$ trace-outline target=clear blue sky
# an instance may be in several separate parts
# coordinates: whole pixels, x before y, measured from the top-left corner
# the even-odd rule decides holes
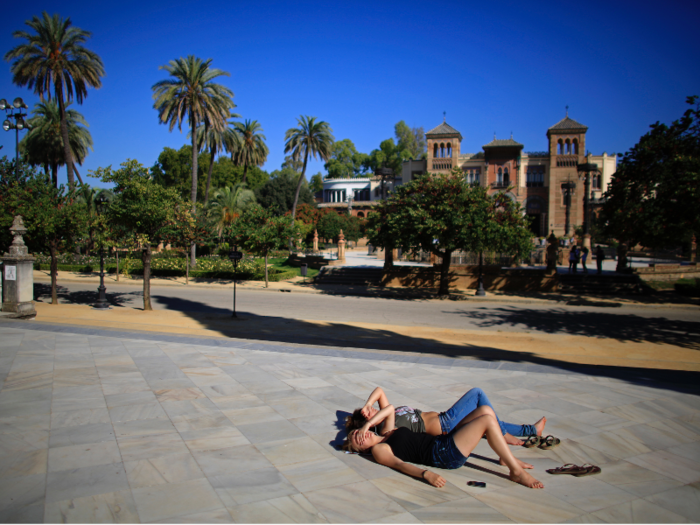
[[[212,66],[231,73],[220,81],[234,91],[238,114],[261,123],[270,151],[264,170],[278,169],[284,158],[284,134],[302,113],[329,122],[337,140],[350,138],[359,151],[368,153],[393,134],[394,124],[403,119],[410,126],[423,126],[426,131],[438,125],[447,111],[447,122],[463,134],[462,152],[476,152],[496,134],[500,139],[512,136],[530,151],[546,150],[546,129],[564,117],[566,104],[571,117],[589,127],[587,148],[594,154],[624,152],[634,145],[654,121],[670,122],[683,114],[686,96],[700,93],[700,40],[697,35],[700,2],[444,2],[303,2],[77,1],[49,2],[37,0],[4,5],[0,38],[2,55],[20,42],[11,37],[13,31],[25,28],[24,22],[44,10],[71,18],[73,24],[94,34],[86,45],[100,55],[107,70],[101,90],[91,90],[79,110],[89,123],[95,146],[80,172],[111,164],[114,168],[129,157],[151,167],[165,146],[178,148],[187,142],[186,134],[159,124],[152,102],[152,85],[167,75],[157,68],[170,60],[191,54],[213,60]],[[3,62],[0,78],[0,98],[23,97],[30,107],[39,99],[27,89],[12,85],[9,63]],[[1,154],[14,157],[15,133],[0,131]],[[322,162],[310,163],[306,176],[323,170]],[[59,181],[67,179],[62,168]]]

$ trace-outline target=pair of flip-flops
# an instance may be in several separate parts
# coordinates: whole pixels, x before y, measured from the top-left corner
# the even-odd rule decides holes
[[[593,475],[601,473],[601,468],[591,464],[585,464],[581,466],[571,464],[567,464],[563,466],[553,469],[546,470],[547,473],[555,475],[559,475],[566,474],[578,477]]]
[[[526,448],[532,448],[537,447],[541,449],[546,450],[550,449],[560,444],[560,439],[555,437],[551,435],[545,437],[534,435],[532,435],[527,437],[523,445]]]

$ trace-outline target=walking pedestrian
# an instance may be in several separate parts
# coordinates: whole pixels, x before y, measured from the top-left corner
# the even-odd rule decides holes
[[[605,254],[603,249],[602,246],[598,245],[597,248],[596,252],[596,256],[597,274],[600,275],[602,274],[602,268],[603,262],[605,258]]]
[[[579,254],[578,250],[576,245],[572,245],[569,255],[569,273],[576,273]]]
[[[589,253],[589,249],[588,248],[584,246],[581,251],[581,260],[583,271],[586,275],[588,272],[586,265],[587,258]]]

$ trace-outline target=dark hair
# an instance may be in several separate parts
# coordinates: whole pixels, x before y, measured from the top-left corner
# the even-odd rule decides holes
[[[367,420],[364,416],[361,411],[362,409],[358,408],[350,415],[345,417],[345,427],[348,432],[354,429],[357,429],[361,427],[365,424]]]

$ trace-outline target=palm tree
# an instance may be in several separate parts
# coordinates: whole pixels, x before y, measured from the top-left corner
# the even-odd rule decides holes
[[[231,225],[238,214],[257,202],[253,192],[245,188],[244,184],[237,184],[233,187],[224,187],[214,192],[209,208],[209,217],[220,238],[225,228]]]
[[[160,67],[168,72],[171,78],[160,81],[152,86],[154,103],[154,107],[158,112],[160,122],[168,125],[171,132],[176,124],[181,131],[183,121],[189,120],[192,148],[192,188],[191,192],[192,214],[196,214],[198,148],[196,147],[197,127],[201,124],[207,122],[211,129],[224,130],[231,108],[235,107],[232,100],[233,92],[229,89],[212,81],[221,76],[231,76],[228,72],[210,67],[212,59],[203,60],[190,54],[188,57],[172,60],[166,65]],[[191,249],[192,266],[196,266],[196,246],[193,242]]]
[[[57,172],[59,167],[66,164],[61,129],[61,119],[59,106],[54,99],[35,105],[32,118],[28,121],[32,129],[27,133],[20,143],[20,148],[29,165],[42,166],[48,172],[50,167],[53,185],[58,188]],[[81,165],[88,153],[93,147],[93,141],[84,118],[77,110],[67,109],[71,102],[66,105],[65,115],[69,138],[68,142],[70,147],[71,158]],[[81,184],[82,180],[76,168],[75,172]]]
[[[54,98],[58,103],[61,136],[63,141],[64,155],[69,185],[75,185],[73,159],[70,144],[66,106],[74,97],[79,105],[87,95],[87,87],[101,88],[101,77],[105,75],[103,63],[97,54],[83,47],[83,43],[90,37],[91,33],[72,26],[70,18],[63,19],[57,14],[50,16],[44,11],[41,18],[35,16],[24,23],[36,32],[16,31],[12,34],[16,38],[25,38],[27,42],[19,45],[5,54],[5,60],[12,61],[11,69],[14,83],[21,87],[26,85],[39,95],[41,101]],[[53,97],[51,91],[53,85]]]
[[[236,130],[240,137],[240,145],[237,150],[232,156],[232,160],[238,165],[244,165],[244,170],[242,182],[246,184],[248,166],[262,166],[266,161],[269,150],[265,143],[266,137],[261,133],[263,129],[257,121],[246,120],[244,123],[236,122],[234,125]]]
[[[203,126],[197,129],[197,143],[200,151],[204,150],[208,147],[210,154],[210,161],[208,170],[204,202],[204,206],[207,206],[213,168],[216,155],[220,152],[235,153],[240,145],[240,137],[230,123],[224,130],[219,130],[213,127],[206,121]],[[230,118],[240,118],[240,115],[231,112]]]
[[[76,200],[85,204],[88,219],[87,224],[87,232],[88,238],[86,244],[86,254],[89,256],[95,244],[94,240],[98,217],[104,210],[106,204],[114,199],[114,192],[110,189],[90,187],[83,184],[80,189]]]
[[[297,120],[300,127],[288,129],[285,134],[285,154],[291,152],[293,160],[299,160],[303,155],[303,167],[297,185],[291,213],[292,219],[292,224],[294,224],[296,209],[302,181],[305,180],[305,173],[309,154],[315,159],[317,155],[326,162],[331,156],[334,139],[330,126],[324,121],[315,122],[317,117],[301,116]],[[290,252],[292,249],[292,239],[289,243]]]

